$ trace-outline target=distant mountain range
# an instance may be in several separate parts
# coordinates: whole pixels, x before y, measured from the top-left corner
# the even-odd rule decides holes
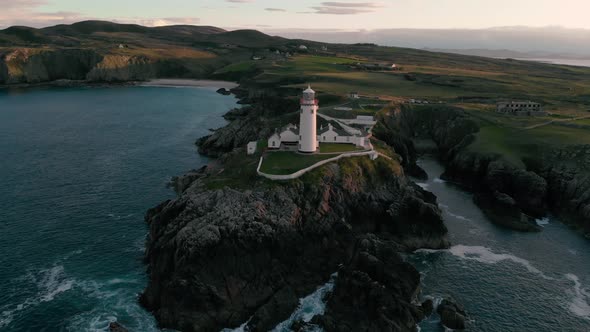
[[[311,30],[291,29],[277,30],[267,29],[262,31],[288,38],[296,38],[336,43],[373,43],[386,46],[393,46],[435,50],[463,54],[507,58],[564,58],[590,58],[590,30],[553,27],[534,28],[530,27],[504,27],[484,29],[390,29],[358,31],[332,30]]]

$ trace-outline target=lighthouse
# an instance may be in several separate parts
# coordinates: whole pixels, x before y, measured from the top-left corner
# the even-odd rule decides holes
[[[303,92],[303,96],[301,99],[300,122],[299,152],[306,153],[312,153],[316,152],[318,144],[317,141],[317,112],[319,107],[318,100],[315,99],[315,92],[310,86],[305,90]]]

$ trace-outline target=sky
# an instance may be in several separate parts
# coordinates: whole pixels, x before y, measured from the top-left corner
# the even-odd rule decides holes
[[[269,29],[348,30],[370,30],[395,28],[480,29],[493,27],[522,26],[542,27],[553,26],[583,29],[590,29],[590,0],[393,0],[373,1],[369,0],[337,1],[303,0],[98,0],[0,0],[0,27],[19,25],[40,27],[91,19],[107,20],[124,23],[135,23],[150,26],[177,24],[212,25],[228,29],[248,28],[264,30]]]

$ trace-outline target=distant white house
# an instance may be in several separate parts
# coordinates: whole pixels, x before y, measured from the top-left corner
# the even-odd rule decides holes
[[[308,47],[304,45],[300,45],[298,48],[301,50],[308,50]]]
[[[258,145],[257,141],[252,141],[247,144],[247,154],[250,155],[254,155],[256,153],[257,149],[257,145]]]
[[[350,92],[348,96],[351,99],[359,99],[360,97],[358,92]]]

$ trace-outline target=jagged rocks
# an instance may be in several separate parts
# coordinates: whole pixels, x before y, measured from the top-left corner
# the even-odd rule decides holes
[[[448,299],[443,299],[437,308],[437,312],[441,318],[441,323],[446,327],[455,330],[464,330],[466,327],[466,314],[463,308],[454,302]]]
[[[231,93],[231,91],[225,88],[221,88],[216,91],[216,92],[222,95],[230,95]]]
[[[351,261],[339,272],[334,291],[328,303],[325,315],[318,319],[325,331],[415,331],[416,324],[423,316],[418,308],[411,303],[419,286],[420,278],[418,271],[409,264],[404,262],[397,252],[397,244],[382,240],[371,234],[358,239]]]
[[[529,232],[537,232],[543,229],[537,224],[533,218],[523,213],[516,201],[511,196],[500,192],[496,191],[492,193],[485,192],[474,195],[474,201],[483,211],[490,221],[498,225],[518,231]]]
[[[428,317],[433,314],[434,308],[434,304],[432,299],[426,299],[421,305],[422,312],[424,316],[424,317]]]
[[[366,158],[353,158],[315,170],[319,174],[311,175],[312,183],[300,180],[251,188],[247,190],[221,189],[206,189],[199,178],[175,200],[166,202],[148,212],[146,219],[151,227],[145,259],[149,264],[149,283],[140,301],[152,311],[162,326],[188,331],[216,331],[228,327],[237,327],[252,317],[248,327],[256,331],[266,331],[287,318],[297,305],[297,300],[313,292],[317,286],[326,283],[342,264],[350,266],[340,281],[345,289],[359,283],[358,293],[382,289],[372,284],[373,280],[387,288],[374,298],[384,302],[392,301],[385,311],[375,308],[384,317],[380,322],[394,326],[407,326],[419,310],[408,303],[420,280],[417,272],[399,258],[395,251],[408,249],[405,243],[395,242],[399,239],[424,237],[438,248],[449,246],[439,209],[432,202],[433,198],[411,186],[402,174],[397,174],[395,162],[381,158],[374,162]],[[388,241],[371,238],[356,245],[357,235],[374,231],[392,239]]]
[[[117,322],[111,322],[109,325],[109,332],[128,332],[128,330],[127,329]]]

